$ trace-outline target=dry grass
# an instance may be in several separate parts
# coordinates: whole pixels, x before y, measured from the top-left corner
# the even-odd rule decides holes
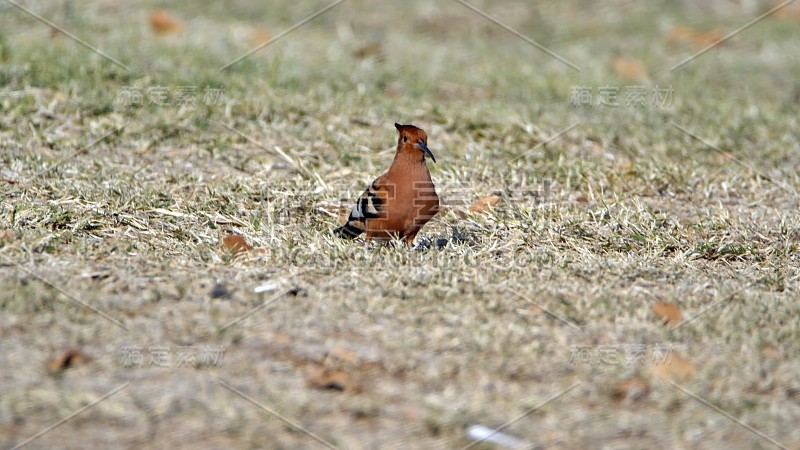
[[[13,447],[117,388],[121,390],[29,443],[29,447],[317,448],[323,445],[295,425],[340,448],[457,448],[471,443],[466,430],[474,424],[496,427],[518,417],[505,431],[538,448],[774,448],[772,444],[681,390],[686,389],[788,448],[800,448],[799,211],[800,122],[796,116],[800,90],[796,22],[767,19],[677,72],[668,68],[698,48],[666,41],[672,26],[732,30],[756,15],[721,2],[698,20],[692,7],[608,2],[590,11],[576,2],[547,4],[535,10],[514,2],[475,3],[582,68],[577,73],[458,4],[418,2],[411,10],[350,0],[223,73],[218,68],[252,47],[264,28],[273,36],[324,4],[305,0],[275,7],[248,2],[173,2],[168,12],[183,24],[180,33],[156,37],[148,28],[148,13],[163,4],[105,2],[28,2],[28,6],[98,46],[131,69],[119,68],[7,4],[0,21],[0,181],[0,230],[13,230],[0,243],[0,448]],[[424,127],[438,161],[432,175],[448,208],[424,229],[416,249],[338,241],[330,235],[340,211],[391,160],[395,121]],[[673,102],[667,106],[614,107],[570,105],[571,87],[631,86],[673,86]],[[197,108],[119,102],[128,88],[197,86]],[[225,348],[223,361],[178,368],[177,355],[187,349]],[[642,82],[628,82],[612,68],[618,54],[641,63],[648,73]],[[48,363],[69,348],[81,348],[92,360],[54,373]],[[658,302],[677,305],[683,322],[666,327],[652,309]],[[467,205],[490,194],[503,200],[487,214],[462,214]],[[230,233],[240,233],[255,250],[234,255],[220,243]],[[677,362],[672,368],[652,367],[653,354],[669,345]],[[151,347],[166,347],[170,367],[151,367]],[[127,367],[125,349],[142,347],[145,367]],[[643,345],[646,358],[638,364],[624,359],[631,345]],[[205,86],[225,89],[219,102],[202,102]],[[616,360],[581,360],[616,348]],[[577,383],[577,388],[535,410],[530,409]],[[691,138],[677,127],[686,128],[717,149]],[[545,145],[541,144],[576,122],[580,124]]]

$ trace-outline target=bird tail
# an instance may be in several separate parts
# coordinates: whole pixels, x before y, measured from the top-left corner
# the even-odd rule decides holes
[[[360,235],[364,230],[354,225],[352,221],[348,221],[345,225],[334,230],[334,234],[338,237],[344,239],[353,239]]]

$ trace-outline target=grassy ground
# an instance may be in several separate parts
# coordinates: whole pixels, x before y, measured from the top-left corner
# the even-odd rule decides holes
[[[322,7],[326,2],[136,2],[82,1],[20,2],[120,62],[121,68],[6,2],[0,5],[0,228],[8,231],[0,241],[0,447],[323,448],[322,441],[339,448],[457,448],[471,444],[469,426],[496,428],[515,419],[503,432],[537,448],[800,448],[799,201],[800,63],[796,21],[791,14],[767,18],[675,71],[669,69],[704,47],[674,33],[677,27],[726,34],[768,10],[770,4],[553,1],[535,8],[514,0],[473,3],[576,66],[578,72],[457,2],[412,2],[413,7],[349,0],[223,71],[219,68]],[[425,128],[438,162],[431,172],[447,208],[421,232],[418,248],[373,247],[331,238],[339,213],[392,160],[395,121]],[[157,37],[148,24],[149,12],[166,6],[183,29]],[[72,347],[92,360],[55,373],[51,361]],[[236,256],[220,247],[222,238],[238,232],[256,249]],[[676,304],[683,322],[666,327],[653,311],[657,303]],[[491,194],[503,200],[486,214],[464,214],[465,207]],[[626,104],[630,86],[644,86],[646,105]],[[619,88],[618,106],[598,105],[606,88]],[[592,91],[592,105],[573,105],[578,86]]]

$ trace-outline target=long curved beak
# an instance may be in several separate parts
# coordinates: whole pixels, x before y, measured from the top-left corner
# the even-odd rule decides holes
[[[432,153],[423,141],[421,139],[419,140],[418,141],[417,146],[422,150],[424,154],[430,157],[435,164],[436,161],[434,156]]]

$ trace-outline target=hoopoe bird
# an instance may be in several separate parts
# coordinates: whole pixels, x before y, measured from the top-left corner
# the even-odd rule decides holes
[[[393,161],[387,172],[374,180],[359,198],[344,225],[333,232],[338,236],[347,239],[354,239],[362,233],[366,233],[365,239],[367,243],[374,239],[381,241],[402,239],[409,247],[424,225],[436,215],[439,209],[439,200],[426,163],[426,156],[436,163],[434,156],[427,146],[427,135],[425,131],[413,125],[402,125],[395,123],[398,133],[397,150]]]

